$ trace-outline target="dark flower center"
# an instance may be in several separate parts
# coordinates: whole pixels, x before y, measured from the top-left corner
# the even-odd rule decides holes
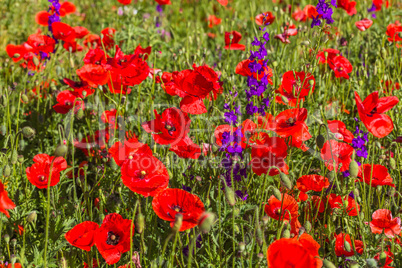
[[[175,205],[171,208],[174,210],[178,213],[179,213],[183,212],[182,208],[180,206],[176,205]]]
[[[297,121],[293,118],[290,118],[286,121],[287,125],[292,126],[294,126],[296,122]]]
[[[69,101],[65,101],[65,105],[67,106],[71,106],[73,104]]]
[[[120,236],[111,231],[108,232],[108,237],[106,241],[107,244],[109,245],[113,245],[113,246],[117,245],[120,239]]]
[[[142,170],[139,175],[139,176],[142,180],[147,174],[146,171]]]
[[[370,117],[371,117],[375,114],[377,113],[377,107],[374,107],[369,114],[366,115]]]
[[[165,129],[170,133],[168,134],[172,135],[171,131],[172,132],[176,131],[176,128],[172,125],[168,123],[165,123]]]
[[[38,176],[39,181],[43,182],[44,180],[45,182],[45,176],[43,175],[39,175],[41,176]]]

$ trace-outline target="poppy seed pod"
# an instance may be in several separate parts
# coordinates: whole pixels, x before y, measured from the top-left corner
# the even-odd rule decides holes
[[[62,144],[59,144],[54,153],[55,156],[58,157],[60,156],[63,157],[65,156],[68,150],[68,147],[66,145]]]
[[[356,161],[352,160],[350,163],[349,168],[349,172],[351,177],[353,178],[357,178],[359,170],[359,167]]]
[[[325,138],[324,136],[320,134],[320,135],[317,136],[316,141],[317,147],[321,149],[323,148],[325,142]]]
[[[22,133],[25,138],[30,138],[34,137],[34,136],[36,133],[34,129],[28,126],[24,126],[26,127],[22,128]]]
[[[208,233],[211,229],[214,223],[215,219],[215,215],[212,213],[208,212],[204,212],[201,216],[199,220],[198,225],[199,229],[204,233]]]
[[[145,223],[145,219],[144,215],[140,212],[137,217],[136,225],[137,231],[137,232],[141,234],[144,230]]]
[[[8,244],[9,244],[10,238],[11,237],[7,234],[5,234],[3,238],[4,238],[4,241]]]
[[[336,267],[333,263],[326,259],[324,259],[323,262],[323,267],[328,268],[336,268]]]
[[[175,216],[175,220],[173,225],[172,230],[174,233],[177,233],[180,229],[182,225],[183,221],[183,215],[181,213],[177,213]]]
[[[281,185],[285,187],[289,190],[293,189],[292,188],[292,184],[289,178],[285,173],[282,172],[280,173]]]
[[[29,213],[27,217],[28,218],[26,218],[29,223],[36,222],[37,219],[37,215],[36,211],[33,211]]]

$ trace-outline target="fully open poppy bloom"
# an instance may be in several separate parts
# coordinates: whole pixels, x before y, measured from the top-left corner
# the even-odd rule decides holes
[[[175,219],[176,214],[180,213],[183,217],[182,221],[182,225],[179,231],[184,231],[192,228],[196,226],[201,216],[205,210],[204,205],[199,197],[186,191],[181,189],[177,189],[167,188],[157,194],[154,198],[152,202],[153,210],[157,214],[159,218],[170,222],[171,227],[173,227]]]
[[[139,150],[135,153],[129,155],[123,163],[121,167],[121,172],[122,180],[123,184],[127,186],[130,190],[134,192],[142,195],[145,197],[151,196],[155,196],[158,192],[168,186],[169,178],[168,172],[166,168],[160,160],[153,156],[147,151],[139,153]]]
[[[228,0],[217,0],[217,2],[223,6],[227,6],[228,2]]]
[[[89,34],[89,30],[86,28],[82,26],[77,26],[73,27],[73,28],[75,32],[75,35],[77,39],[81,39],[85,37],[85,36]]]
[[[352,72],[353,68],[353,67],[349,61],[344,57],[340,55],[338,55],[328,60],[329,67],[334,71],[335,75],[335,77],[339,78],[342,77],[346,79],[349,79],[349,75],[348,74]]]
[[[236,50],[240,50],[244,51],[245,49],[245,45],[239,44],[240,40],[242,39],[242,35],[240,33],[236,31],[231,31],[233,32],[225,32],[225,49]]]
[[[304,71],[300,72],[286,71],[282,77],[282,82],[279,88],[276,92],[283,96],[276,96],[276,101],[283,104],[282,97],[286,98],[288,100],[288,104],[293,107],[297,106],[300,101],[305,99],[309,94],[310,92],[313,93],[315,88],[315,79],[313,75],[309,73],[306,75]],[[312,85],[309,84],[312,83]]]
[[[351,16],[357,13],[356,7],[356,3],[355,1],[345,0],[337,0],[338,9],[339,8],[341,8],[345,10],[349,16]]]
[[[108,73],[104,67],[100,65],[94,64],[84,64],[84,66],[79,69],[76,70],[77,75],[79,76],[81,80],[85,81],[92,87],[97,87],[100,85],[104,85],[109,81],[109,77]]]
[[[327,49],[325,49],[319,52],[316,57],[319,59],[319,63],[322,64],[329,63],[327,62],[331,60],[340,53],[340,51],[335,49],[329,48]],[[327,57],[325,57],[325,54],[327,54]]]
[[[90,221],[86,221],[77,225],[72,229],[65,234],[65,238],[70,244],[83,250],[90,251],[95,242],[95,235],[99,228],[99,226],[97,223]]]
[[[333,133],[338,140],[341,140],[348,143],[351,143],[354,138],[354,136],[352,132],[348,130],[347,130],[346,126],[342,121],[336,120],[328,120],[328,127],[331,132],[332,133]]]
[[[372,26],[373,22],[372,20],[365,18],[359,21],[355,22],[356,27],[361,31],[364,31],[368,29]]]
[[[79,94],[73,91],[68,90],[64,90],[58,94],[56,99],[58,103],[57,104],[53,106],[53,108],[57,113],[64,114],[68,113],[70,110],[74,108],[74,113],[78,113],[78,110],[83,109],[84,111],[85,107],[84,102],[80,99]]]
[[[101,226],[98,230],[95,236],[95,244],[99,252],[105,260],[107,264],[111,265],[116,263],[121,259],[121,254],[126,252],[130,250],[130,237],[131,233],[134,234],[134,225],[131,220],[125,219],[120,215],[116,213],[112,213],[107,215],[104,219]]]
[[[338,171],[339,167],[341,172],[348,170],[351,161],[351,157],[353,153],[353,147],[348,144],[335,141],[336,140],[325,141],[323,148],[321,150],[321,156],[324,161],[327,168],[332,171],[333,170]]]
[[[272,168],[274,165],[287,175],[288,173],[288,166],[285,161],[287,154],[287,146],[285,142],[282,138],[276,137],[269,137],[267,133],[260,133],[260,136],[252,146],[251,158],[252,156],[251,164],[253,172],[258,175],[267,174],[267,172],[269,176],[273,176],[279,174],[279,172],[276,168]]]
[[[8,192],[6,191],[2,182],[0,182],[0,212],[5,214],[8,218],[10,217],[9,212],[6,210],[13,209],[17,206],[13,203],[13,202],[8,196]]]
[[[160,5],[171,5],[171,1],[169,0],[154,0]]]
[[[257,15],[255,19],[256,24],[261,26],[262,25],[271,25],[275,20],[275,16],[271,13],[273,12],[264,12],[264,13]]]
[[[43,26],[48,26],[49,17],[51,14],[46,11],[39,11],[35,16],[35,22],[40,25]]]
[[[60,172],[67,168],[67,164],[66,160],[62,157],[58,157],[50,156],[46,154],[38,154],[32,159],[35,163],[31,166],[26,168],[26,172],[28,179],[32,184],[41,189],[48,187],[48,180],[50,176],[50,186],[55,186],[60,180]]]
[[[96,91],[92,88],[91,88],[87,82],[81,80],[76,82],[67,78],[64,78],[63,81],[65,83],[71,88],[73,89],[75,93],[77,93],[80,98],[84,98],[93,94]]]
[[[362,182],[364,181],[367,184],[372,186],[373,187],[379,186],[386,185],[393,187],[395,187],[395,184],[393,184],[393,180],[389,173],[388,174],[388,169],[384,166],[377,164],[364,164],[361,169],[358,175],[359,180]]]
[[[246,59],[246,60],[241,61],[236,67],[235,73],[247,77],[252,76],[256,79],[260,80],[264,75],[267,76],[268,83],[272,85],[273,83],[272,79],[273,75],[273,71],[272,70],[269,66],[263,67],[264,74],[262,74],[262,70],[255,72],[252,73],[250,69],[249,65],[255,61],[253,60]],[[260,59],[257,63],[261,64],[264,62]]]
[[[114,45],[115,44],[114,39],[114,35],[116,31],[114,28],[107,27],[101,31],[101,35],[104,37],[101,40],[101,41],[107,50],[111,49]]]
[[[267,254],[268,267],[282,267],[305,268],[307,267],[312,268],[317,268],[322,267],[322,262],[317,255],[312,255],[311,249],[296,239],[286,238],[282,238],[275,241],[268,247]]]
[[[147,133],[151,133],[156,143],[161,144],[172,144],[174,145],[178,143],[186,136],[190,129],[191,120],[186,113],[177,108],[168,108],[159,115],[155,109],[154,111],[156,119],[149,121],[142,124],[142,126]]]
[[[149,146],[138,141],[137,137],[135,135],[127,139],[123,143],[119,141],[114,144],[109,148],[109,152],[115,161],[118,166],[122,166],[125,160],[129,159],[130,155],[131,157],[135,154],[145,154],[152,155],[152,151]]]
[[[213,28],[212,27],[220,24],[222,19],[217,17],[214,15],[209,15],[207,21],[209,22],[208,25],[209,28]]]
[[[75,6],[72,2],[66,1],[61,3],[59,13],[60,11],[60,16],[63,17],[65,16],[76,12],[76,8]]]
[[[383,114],[394,107],[400,100],[395,96],[379,98],[377,90],[366,97],[366,99],[362,102],[357,92],[355,92],[355,99],[359,115],[361,120],[364,124],[370,133],[372,133],[375,137],[382,138],[386,136],[391,133],[394,127],[392,119],[387,115]]]
[[[52,24],[52,30],[54,38],[67,42],[73,42],[75,38],[75,32],[74,28],[67,24],[62,22],[55,22],[53,23]]]
[[[337,208],[341,208],[346,202],[347,200],[347,206],[345,210],[346,213],[350,216],[357,216],[360,210],[360,207],[356,201],[352,197],[348,195],[349,196],[342,197],[333,193],[327,197],[328,201],[328,203],[332,209]]]
[[[30,51],[36,54],[39,54],[40,52],[47,53],[45,54],[53,53],[55,46],[55,40],[52,38],[48,36],[39,34],[31,34],[28,38],[26,44],[24,44]]]
[[[172,147],[168,150],[173,152],[177,155],[182,158],[188,159],[189,158],[194,159],[198,159],[201,154],[201,148],[196,144],[187,136],[185,136],[180,142],[172,146]]]
[[[372,215],[372,221],[370,222],[370,226],[372,233],[377,234],[381,234],[384,230],[384,233],[387,237],[392,238],[401,234],[401,221],[399,217],[392,218],[392,212],[386,209],[377,209]]]
[[[292,14],[292,18],[299,22],[301,21],[303,22],[310,18],[311,19],[318,17],[316,16],[322,17],[322,15],[319,15],[317,11],[315,6],[311,5],[306,5],[303,9],[303,10],[299,8]]]
[[[323,188],[328,188],[329,186],[329,179],[319,175],[304,175],[297,179],[297,187],[300,191],[305,193],[309,191],[321,192]]]
[[[88,34],[84,40],[83,42],[84,46],[91,49],[102,48],[101,39],[99,35],[93,34]]]
[[[402,25],[401,25],[397,23],[393,24],[389,24],[387,27],[386,35],[388,36],[388,41],[393,42],[395,42],[402,41]]]
[[[296,200],[291,195],[285,194],[283,196],[282,194],[283,201],[282,203],[282,200],[278,200],[275,196],[272,195],[265,206],[264,210],[267,215],[272,218],[279,221],[279,220],[284,221],[284,220],[289,221],[293,221],[291,222],[297,221],[299,215],[298,210],[298,204]]]
[[[353,249],[353,245],[349,234],[345,234],[341,233],[337,235],[335,235],[336,240],[335,243],[335,254],[338,256],[343,256],[347,257],[352,256],[355,254]],[[362,254],[364,249],[364,246],[362,241],[358,240],[354,240],[355,248],[357,253]],[[345,246],[345,242],[348,242],[350,246],[351,250],[350,251],[346,251]]]

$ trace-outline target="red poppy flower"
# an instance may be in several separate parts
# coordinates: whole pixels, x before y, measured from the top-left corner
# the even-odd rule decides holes
[[[95,242],[95,235],[98,229],[99,229],[99,225],[97,223],[90,221],[86,221],[77,225],[72,229],[65,234],[65,238],[70,244],[83,250],[90,251]]]
[[[77,93],[80,98],[84,98],[91,95],[96,91],[88,85],[88,83],[82,80],[76,82],[67,78],[64,78],[63,81],[65,83],[71,88],[73,89],[75,93]]]
[[[86,28],[82,26],[77,26],[73,27],[73,28],[75,32],[75,36],[77,39],[81,39],[85,37],[85,36],[89,34],[89,30]]]
[[[386,255],[385,263],[381,264],[384,265],[380,267],[384,268],[393,268],[392,266],[388,266],[393,262],[394,258],[394,254],[392,253],[390,245],[386,245],[386,250],[384,250],[384,252]],[[373,258],[379,262],[380,258],[380,253],[379,253]]]
[[[179,109],[175,108],[169,108],[165,110],[160,115],[154,110],[155,115],[156,119],[143,123],[142,126],[147,133],[151,133],[156,143],[161,144],[171,144],[175,145],[186,136],[190,129],[191,121],[187,114]]]
[[[223,6],[227,6],[228,2],[228,0],[217,0],[217,2]]]
[[[360,207],[356,201],[350,196],[348,196],[342,197],[333,193],[327,197],[328,199],[328,203],[332,209],[336,208],[340,208],[345,205],[345,204],[347,200],[347,206],[345,212],[350,216],[357,216],[360,210]]]
[[[154,0],[160,5],[171,5],[171,1],[169,0]]]
[[[211,28],[214,26],[218,25],[220,24],[222,19],[217,17],[214,15],[209,15],[207,20],[208,22],[208,27]]]
[[[341,121],[337,120],[328,120],[328,126],[329,130],[333,133],[338,140],[341,140],[348,143],[351,143],[354,138],[354,136],[352,132],[346,129],[346,125]]]
[[[8,197],[8,193],[5,189],[3,183],[0,182],[0,212],[5,214],[8,218],[10,217],[9,212],[6,210],[13,209],[17,206],[13,203],[13,201]]]
[[[75,32],[74,28],[67,24],[62,22],[56,22],[52,23],[52,29],[54,38],[67,42],[71,42],[74,41],[75,37]]]
[[[5,264],[0,264],[0,268],[22,268],[22,265],[20,263],[16,263],[14,264],[10,263],[6,266]]]
[[[50,15],[48,12],[44,11],[40,11],[36,14],[35,19],[36,23],[42,26],[48,26],[48,23]]]
[[[152,48],[151,46],[145,47],[147,48],[142,48],[141,45],[138,45],[135,50],[134,53],[137,57],[142,58],[144,61],[147,60],[149,55],[151,54]]]
[[[239,44],[240,40],[242,39],[242,35],[240,33],[236,31],[231,31],[233,32],[225,32],[225,49],[236,50],[240,50],[244,51],[245,49],[245,45]]]
[[[276,166],[283,172],[288,175],[288,166],[285,161],[287,154],[287,146],[285,142],[282,138],[276,137],[269,137],[267,133],[260,133],[260,137],[252,147],[251,156],[252,158],[251,163],[253,172],[258,175],[267,174],[267,172],[269,176],[273,176],[279,174],[279,172],[276,168],[272,168],[272,166]]]
[[[389,24],[387,27],[386,34],[388,37],[388,41],[393,42],[395,42],[402,41],[402,25],[396,23],[394,24]]]
[[[94,49],[98,48],[102,48],[100,36],[95,34],[88,34],[83,42],[84,46],[88,48]]]
[[[76,41],[72,41],[74,42],[65,42],[63,43],[63,47],[68,51],[74,52],[78,51],[82,51],[83,49],[83,47],[79,45]]]
[[[66,160],[62,157],[58,157],[50,156],[46,154],[38,154],[32,159],[35,163],[31,166],[26,168],[26,172],[28,179],[32,184],[41,189],[48,187],[48,180],[50,176],[50,186],[55,186],[59,182],[60,178],[60,172],[67,168],[67,164]]]
[[[284,32],[284,33],[274,36],[274,38],[279,40],[283,43],[291,43],[289,39],[290,36],[294,36],[297,35],[298,32],[295,25],[290,25],[289,27],[285,27]]]
[[[309,94],[309,92],[313,93],[315,88],[315,79],[313,75],[309,73],[306,75],[304,71],[300,72],[288,71],[284,73],[282,79],[282,83],[279,88],[276,92],[282,95],[276,97],[276,102],[286,104],[282,101],[282,97],[286,98],[288,100],[288,104],[293,107],[298,106],[298,103],[302,100],[304,101]],[[310,79],[314,83],[310,86]]]
[[[348,171],[351,160],[351,157],[353,153],[353,147],[348,144],[335,141],[336,140],[326,141],[321,151],[321,156],[324,161],[327,168],[332,171],[333,170],[338,171],[339,167],[341,172]]]
[[[60,16],[63,17],[65,16],[76,12],[76,8],[74,4],[70,2],[66,1],[61,3],[59,13],[60,11]],[[52,25],[53,27],[53,24]]]
[[[114,45],[115,44],[114,39],[114,35],[116,31],[114,28],[111,28],[110,27],[103,29],[101,32],[101,34],[103,37],[101,41],[107,50],[112,48]]]
[[[110,110],[106,110],[102,113],[101,118],[102,122],[106,123],[110,126],[109,127],[115,128],[119,126],[118,125],[116,121],[116,115],[117,111],[116,109],[112,109]]]
[[[313,19],[313,17],[315,18],[319,15],[317,11],[315,6],[311,5],[306,5],[303,9],[304,12],[308,18]]]
[[[124,5],[128,5],[131,4],[132,0],[118,0],[118,2]]]
[[[386,185],[393,187],[395,187],[395,184],[393,184],[393,180],[389,173],[387,168],[381,165],[376,164],[370,165],[372,164],[364,164],[361,169],[358,176],[360,181],[363,182],[363,181],[367,184],[372,186],[373,187],[379,186]]]
[[[341,8],[345,10],[349,16],[351,16],[357,13],[356,7],[356,3],[355,1],[345,0],[338,0],[337,2],[338,8]]]
[[[172,146],[169,150],[175,153],[181,158],[189,159],[188,158],[194,159],[198,159],[201,154],[201,148],[196,144],[187,136],[185,136],[180,142]]]
[[[267,254],[268,267],[282,267],[305,268],[307,267],[312,268],[317,268],[322,267],[322,261],[315,256],[311,255],[310,250],[296,239],[284,238],[275,241],[268,247]]]
[[[89,135],[86,137],[82,138],[81,142],[76,140],[74,143],[74,146],[81,149],[87,157],[89,155],[93,156],[98,151],[96,150],[101,150],[105,149],[111,135],[113,136],[113,133],[109,134],[109,129],[105,129],[101,130],[97,130],[93,135]]]
[[[307,109],[303,108],[295,108],[293,109],[289,109],[284,111],[280,113],[275,117],[274,124],[275,132],[283,138],[292,137],[292,142],[294,143],[298,141],[305,141],[311,138],[311,136],[308,130],[308,127],[305,121],[307,117]]]
[[[90,268],[88,267],[96,268],[100,267],[99,266],[97,261],[96,258],[93,258],[92,263],[92,265],[90,266],[86,263],[84,261],[84,268]]]
[[[298,7],[295,12],[292,13],[292,18],[297,21],[300,22],[305,22],[308,18],[304,10],[303,10]]]
[[[273,12],[264,12],[264,13],[257,15],[255,19],[256,24],[260,26],[264,24],[265,25],[271,25],[275,20],[275,16],[271,13]]]
[[[57,113],[64,114],[68,113],[70,110],[74,108],[74,113],[76,113],[81,109],[85,110],[85,106],[83,101],[79,99],[79,95],[76,92],[68,90],[64,90],[58,94],[56,99],[58,103],[57,104],[53,106],[53,108]]]
[[[6,51],[9,57],[15,62],[17,62],[24,58],[24,55],[30,51],[30,47],[29,46],[21,45],[14,45],[10,44],[6,46]]]
[[[312,196],[311,197],[311,203],[309,203],[309,208],[312,209],[310,210],[315,212],[318,210],[319,213],[323,213],[325,211],[326,205],[326,199],[325,197],[321,199],[321,197],[319,196],[314,195]],[[302,194],[303,192],[299,193]]]
[[[319,63],[322,64],[328,63],[331,60],[339,54],[340,52],[339,50],[328,48],[330,49],[325,49],[321,51],[317,54],[317,59],[319,59]],[[327,57],[325,57],[325,54],[327,54]]]
[[[308,250],[310,255],[315,256],[319,256],[319,251],[320,245],[314,240],[312,236],[306,233],[304,233],[299,236],[295,236],[295,237],[291,239],[298,241],[301,245]]]
[[[236,67],[236,71],[235,69],[236,74],[238,74],[247,77],[253,75],[253,77],[260,80],[263,76],[262,71],[259,71],[262,73],[251,73],[251,71],[249,67],[250,62],[254,62],[254,60],[252,61],[248,59],[241,61]],[[268,81],[271,85],[273,85],[272,76],[273,78],[273,73],[272,69],[268,66],[267,67],[263,67],[264,71],[264,73],[267,77]],[[262,60],[259,60],[259,63],[262,64]]]
[[[173,227],[175,219],[175,215],[178,213],[182,214],[183,218],[182,225],[179,231],[184,231],[191,228],[195,227],[198,223],[198,221],[205,210],[204,205],[199,197],[184,190],[180,189],[175,189],[167,188],[157,194],[154,198],[152,202],[153,209],[156,214],[162,219],[170,222],[171,227]]]
[[[284,220],[289,221],[296,221],[299,215],[298,210],[298,204],[296,200],[291,195],[285,194],[281,196],[283,200],[279,200],[274,196],[272,195],[269,199],[266,205],[264,210],[267,215],[272,218],[279,221],[279,220],[284,221]]]
[[[321,190],[329,187],[329,179],[319,175],[304,175],[297,179],[297,187],[300,191],[305,193],[311,190],[314,191],[319,192],[323,191]]]
[[[134,225],[131,220],[125,219],[120,215],[116,213],[113,213],[106,216],[103,221],[101,226],[98,230],[95,236],[95,244],[98,250],[102,256],[109,265],[117,263],[121,259],[121,254],[126,252],[130,250],[130,237],[131,233],[134,234]]]
[[[49,36],[37,34],[31,34],[28,38],[28,39],[25,45],[26,48],[29,48],[30,51],[36,54],[38,54],[41,52],[46,53],[48,54],[53,52],[55,47],[55,40]]]
[[[349,61],[344,57],[340,55],[330,58],[328,60],[329,67],[334,71],[335,75],[336,78],[342,77],[346,79],[349,79],[349,75],[348,74],[352,72],[353,68],[353,67]]]
[[[399,217],[393,218],[392,215],[391,211],[390,211],[386,209],[377,209],[372,215],[372,219],[374,219],[370,222],[370,226],[372,233],[377,234],[381,234],[384,230],[384,233],[387,237],[392,238],[399,235],[401,232],[401,221]]]
[[[355,22],[356,27],[361,31],[364,31],[368,29],[372,26],[373,22],[372,20],[365,18],[359,21]]]
[[[388,94],[392,94],[392,91],[395,90],[399,90],[401,87],[399,83],[397,82],[394,83],[390,80],[385,80],[384,85],[383,85],[385,89],[384,92],[384,93]],[[383,82],[383,80],[380,81]]]
[[[367,98],[362,102],[357,92],[355,92],[355,99],[358,111],[360,118],[370,133],[372,133],[375,137],[382,138],[386,136],[392,132],[393,128],[393,122],[390,116],[383,114],[394,107],[400,100],[396,97],[386,97],[378,98],[378,92],[376,91],[367,96]]]
[[[149,146],[138,141],[137,137],[133,136],[127,140],[124,141],[124,143],[120,142],[121,141],[117,142],[110,147],[109,152],[115,161],[118,166],[122,166],[125,160],[129,159],[130,155],[131,157],[135,154],[145,154],[152,155],[152,151]]]
[[[335,243],[335,254],[338,256],[343,256],[347,257],[352,256],[355,254],[353,249],[353,245],[349,234],[345,234],[341,233],[337,235],[335,235],[336,240]],[[358,240],[354,241],[356,252],[362,255],[364,246],[362,241]],[[350,251],[346,251],[345,246],[345,242],[348,242],[350,246],[351,250]]]
[[[92,87],[97,87],[100,85],[104,85],[109,81],[109,77],[108,73],[104,67],[100,65],[92,64],[84,64],[84,66],[79,69],[76,70],[77,75],[79,76],[81,80],[85,81]]]

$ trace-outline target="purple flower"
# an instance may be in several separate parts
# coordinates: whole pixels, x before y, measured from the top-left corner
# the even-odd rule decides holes
[[[236,190],[235,192],[238,197],[244,201],[246,201],[248,196],[247,191],[246,189],[243,195],[243,192],[240,190]]]
[[[237,116],[234,111],[232,111],[224,113],[225,119],[226,122],[232,125],[238,124],[237,123]]]

